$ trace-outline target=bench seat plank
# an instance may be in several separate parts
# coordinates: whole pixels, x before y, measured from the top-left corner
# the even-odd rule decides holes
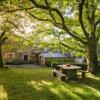
[[[69,78],[64,74],[57,70],[53,70],[53,76],[55,77],[59,76],[63,82],[64,81]]]
[[[80,70],[78,71],[81,72],[88,73],[88,71]]]
[[[57,70],[54,70],[52,71],[56,73],[60,76],[66,76],[66,75]]]

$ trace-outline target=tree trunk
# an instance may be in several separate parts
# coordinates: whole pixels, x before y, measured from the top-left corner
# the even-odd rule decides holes
[[[3,61],[2,50],[2,46],[0,44],[0,68],[3,68]]]
[[[97,42],[93,41],[91,43],[89,42],[87,46],[87,57],[88,55],[87,59],[88,69],[91,73],[95,73],[95,72],[99,71],[98,61],[97,52]]]

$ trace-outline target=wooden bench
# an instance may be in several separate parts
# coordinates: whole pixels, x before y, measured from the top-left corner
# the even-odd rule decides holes
[[[82,78],[85,78],[87,76],[84,74],[88,73],[88,71],[80,70],[78,71],[82,73]]]
[[[63,82],[64,81],[67,79],[68,79],[66,75],[57,70],[53,70],[53,76],[55,77],[59,76]]]

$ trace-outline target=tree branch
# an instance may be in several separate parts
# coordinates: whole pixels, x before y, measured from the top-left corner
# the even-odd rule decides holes
[[[61,45],[69,49],[74,50],[75,50],[75,49],[71,47],[66,44],[61,42]]]
[[[61,12],[57,9],[46,5],[42,5],[38,4],[35,0],[31,0],[31,1],[35,6],[36,8],[40,8],[46,10],[55,11],[57,13],[61,20],[62,24],[63,25],[58,28],[64,29],[70,36],[71,36],[77,40],[83,43],[84,44],[86,44],[86,41],[83,40],[74,34],[72,30],[71,32],[71,30],[65,23],[64,17],[63,16]],[[57,27],[57,23],[53,23],[56,24]],[[46,2],[47,0],[44,1]],[[52,17],[53,17],[53,16],[52,15]]]
[[[79,52],[84,52],[84,50],[77,50],[74,48],[73,48],[66,44],[61,42],[61,45],[71,50]]]
[[[87,43],[88,42],[78,37],[77,35],[73,34],[74,33],[78,34],[76,32],[69,29],[68,31],[66,27],[64,29],[67,33],[68,34],[75,39],[86,45]]]
[[[2,10],[1,8],[0,12],[5,12],[5,14],[14,12],[24,10],[30,10],[34,8],[35,7],[30,7],[28,8],[22,8],[11,10],[7,9],[9,10],[3,10],[5,9]]]
[[[84,23],[82,18],[83,12],[83,7],[85,0],[81,0],[79,4],[79,21],[84,34],[85,35],[87,39],[89,39],[89,35],[85,28]]]
[[[88,2],[90,1],[86,0],[86,1],[85,5],[86,9],[87,18],[90,24],[90,17],[89,12],[90,14],[89,7],[89,3]]]
[[[38,17],[29,12],[27,13],[36,19],[42,21],[47,21],[52,23],[52,20],[48,19],[44,18],[46,19],[40,18]]]
[[[35,0],[31,0],[31,1],[35,6],[36,8],[40,8],[46,10],[54,11],[58,14],[60,18],[62,23],[63,23],[64,26],[65,24],[65,22],[63,17],[61,13],[58,9],[45,5],[41,5],[37,3],[36,2]],[[45,1],[46,1],[47,0],[45,0]]]
[[[6,41],[8,38],[9,37],[4,37],[1,42],[1,45],[3,45]]]
[[[29,12],[27,13],[32,16],[34,18],[40,21],[46,21],[52,23],[54,26],[59,27],[61,26],[58,26],[62,24],[58,23],[54,23],[52,20],[48,19],[44,18],[46,19],[40,18],[38,17]]]
[[[5,33],[7,32],[3,31],[0,36],[0,44],[2,46],[4,43],[9,38],[5,36]],[[5,37],[4,37],[5,36]]]
[[[49,13],[52,19],[56,24],[57,22],[55,18],[50,9],[49,10]],[[47,0],[44,0],[46,5],[48,6],[48,8],[50,8],[49,4]]]
[[[18,31],[22,32],[18,26],[18,25],[13,22],[14,21],[7,20],[8,23],[13,25],[17,30],[18,28]]]
[[[95,21],[95,26],[94,24],[95,31],[97,26],[99,23],[100,25],[100,20],[96,20],[98,21]]]
[[[0,35],[0,41],[1,39],[2,38],[3,38],[6,32],[4,30]]]
[[[94,28],[95,32],[97,27],[100,23],[100,20],[96,20],[98,21],[95,21]],[[97,34],[97,40],[98,42],[100,38],[100,34]],[[99,27],[100,29],[100,26]]]

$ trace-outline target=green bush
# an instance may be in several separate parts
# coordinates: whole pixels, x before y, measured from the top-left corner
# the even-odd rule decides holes
[[[15,59],[11,61],[6,61],[6,64],[11,65],[18,65],[23,64],[25,63],[21,60]]]
[[[52,66],[53,68],[57,67],[57,65],[67,64],[67,62],[52,62]]]
[[[51,62],[53,61],[47,61],[46,64],[46,66],[51,67]]]
[[[74,59],[72,58],[48,58],[46,61],[46,66],[51,67],[52,64],[52,68],[53,67],[59,64],[63,64],[74,63]]]

